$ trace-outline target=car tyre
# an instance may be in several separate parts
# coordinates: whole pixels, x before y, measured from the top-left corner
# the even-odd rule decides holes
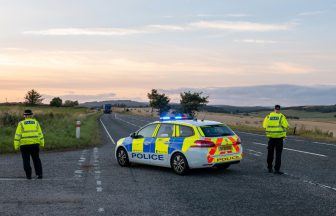
[[[184,175],[188,172],[189,168],[187,160],[183,154],[179,153],[176,153],[172,156],[171,161],[171,167],[176,174],[180,175]]]
[[[130,164],[127,152],[123,147],[119,147],[121,148],[118,148],[116,156],[117,158],[118,164],[123,167],[126,167],[130,165]]]

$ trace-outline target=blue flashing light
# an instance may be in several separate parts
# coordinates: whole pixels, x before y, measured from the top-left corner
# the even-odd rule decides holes
[[[186,116],[182,116],[178,115],[180,116],[174,116],[172,117],[168,116],[164,116],[160,117],[161,122],[162,121],[177,120],[192,120],[193,118]]]

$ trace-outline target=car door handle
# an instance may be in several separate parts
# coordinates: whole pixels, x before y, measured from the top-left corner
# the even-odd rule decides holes
[[[168,141],[164,142],[164,144],[169,145],[170,143],[171,142]]]
[[[145,142],[144,145],[150,145],[152,143],[148,142]]]

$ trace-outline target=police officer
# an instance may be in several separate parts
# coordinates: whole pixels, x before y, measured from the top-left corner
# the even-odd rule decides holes
[[[285,116],[281,113],[280,114],[280,109],[281,109],[280,105],[275,105],[275,107],[274,112],[272,112],[268,115],[265,118],[263,122],[263,127],[266,131],[266,135],[269,139],[268,146],[268,154],[267,158],[268,170],[271,174],[273,171],[273,167],[274,151],[275,149],[276,155],[274,170],[274,174],[278,174],[280,175],[284,173],[280,171],[281,163],[281,158],[283,147],[283,141],[285,137],[286,139],[286,130],[288,129],[289,125],[287,121]]]
[[[24,115],[24,120],[19,123],[16,132],[14,140],[14,146],[15,150],[20,149],[22,156],[24,169],[26,174],[27,179],[32,179],[32,169],[30,165],[30,157],[32,158],[35,170],[36,176],[37,174],[37,179],[42,179],[42,166],[41,161],[39,157],[39,148],[44,146],[44,139],[42,131],[40,125],[37,120],[33,118],[33,112],[30,110],[25,110]]]

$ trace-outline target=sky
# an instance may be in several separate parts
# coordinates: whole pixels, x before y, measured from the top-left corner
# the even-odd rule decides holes
[[[336,94],[335,90],[336,82],[336,0],[170,0],[125,0],[121,1],[107,0],[60,0],[56,1],[46,0],[21,1],[15,0],[0,0],[0,102],[11,101],[22,101],[26,91],[33,88],[44,95],[46,102],[55,96],[82,102],[116,99],[128,99],[146,101],[146,93],[155,88],[172,94],[172,101],[178,101],[178,91],[185,90],[203,91],[210,96],[210,103],[236,105],[271,105],[278,102],[290,105],[307,104],[332,104]],[[311,89],[329,88],[329,98],[316,100],[296,100],[286,101],[286,95],[276,93],[283,91],[283,86],[296,85],[295,90],[304,95],[311,94]],[[229,91],[231,98],[224,97],[228,90],[238,88],[258,90],[258,97]],[[277,87],[276,91],[264,91],[260,86]]]

